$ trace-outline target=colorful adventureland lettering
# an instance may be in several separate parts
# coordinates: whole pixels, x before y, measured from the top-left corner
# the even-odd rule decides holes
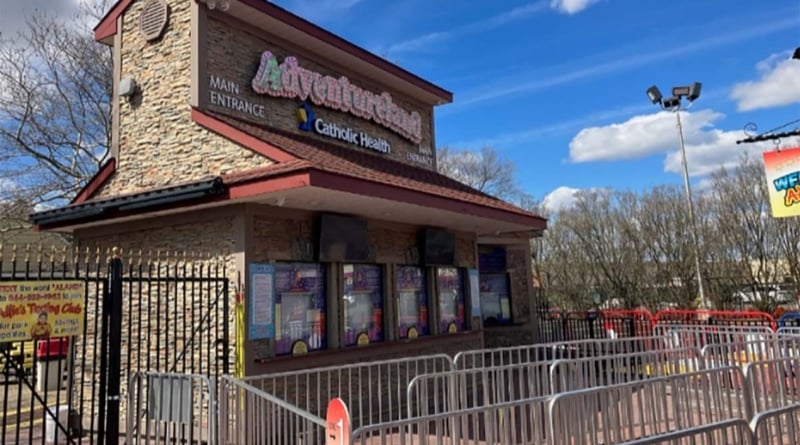
[[[773,217],[781,217],[800,216],[800,147],[764,153],[764,159],[765,171],[769,188],[770,201]]]
[[[325,75],[300,67],[295,57],[286,57],[283,63],[279,64],[276,57],[269,51],[263,51],[256,76],[252,79],[252,87],[256,93],[278,97],[295,98],[306,101],[309,97],[314,104],[349,113],[361,118],[371,120],[395,132],[417,144],[422,141],[422,120],[418,111],[409,112],[394,103],[390,93],[376,94],[351,84],[348,78],[344,76],[337,78]]]

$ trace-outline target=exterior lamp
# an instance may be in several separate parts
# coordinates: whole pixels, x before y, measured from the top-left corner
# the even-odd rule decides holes
[[[695,254],[695,260],[696,276],[701,307],[708,308],[703,284],[700,260],[700,252],[695,219],[693,203],[689,178],[684,139],[680,114],[682,99],[686,98],[689,102],[687,109],[700,97],[702,84],[697,81],[687,86],[677,86],[671,89],[672,96],[664,99],[659,89],[654,85],[647,89],[646,93],[650,101],[664,110],[673,111],[676,115],[680,149],[681,153],[685,190],[690,221],[690,228]],[[800,58],[800,47],[795,53],[795,58]]]

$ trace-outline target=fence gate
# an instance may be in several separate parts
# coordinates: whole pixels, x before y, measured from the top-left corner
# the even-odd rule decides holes
[[[136,409],[129,413],[125,397],[130,377],[141,371],[180,372],[216,377],[228,372],[228,285],[223,264],[175,257],[151,261],[140,258],[121,258],[108,252],[44,252],[30,249],[17,253],[16,248],[6,262],[0,245],[0,406],[0,444],[118,444],[125,433],[125,416],[130,414],[134,421],[126,424],[138,427]]]

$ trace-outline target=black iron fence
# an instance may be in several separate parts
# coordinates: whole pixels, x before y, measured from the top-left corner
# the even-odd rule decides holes
[[[52,252],[46,255],[30,249],[4,256],[0,246],[0,438],[0,444],[46,443],[93,444],[118,443],[122,419],[129,408],[121,401],[131,376],[138,371],[182,372],[217,377],[229,372],[231,324],[234,319],[229,307],[232,297],[224,261],[216,259],[199,259],[186,256],[155,259],[129,258],[110,252]]]

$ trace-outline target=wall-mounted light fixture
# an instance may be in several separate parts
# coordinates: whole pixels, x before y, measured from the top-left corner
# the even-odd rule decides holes
[[[207,0],[207,6],[210,10],[217,9],[217,7],[220,11],[224,11],[223,12],[228,10],[230,6],[230,4],[228,0]]]
[[[137,91],[137,87],[136,83],[134,79],[130,77],[126,77],[121,80],[119,86],[119,95],[122,97],[132,97]]]

